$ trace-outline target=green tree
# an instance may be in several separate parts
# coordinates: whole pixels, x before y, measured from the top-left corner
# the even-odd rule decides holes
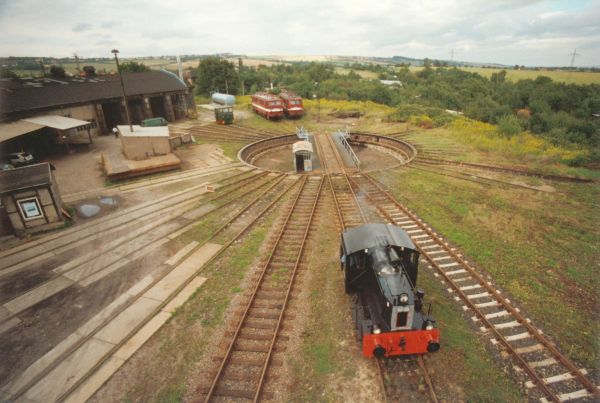
[[[150,71],[150,68],[144,64],[133,61],[129,61],[131,62],[126,62],[121,64],[120,67],[121,71],[126,72],[145,72]]]
[[[209,57],[200,61],[198,68],[197,80],[196,85],[198,94],[207,96],[216,91],[221,92],[228,92],[235,95],[239,87],[239,79],[234,64],[218,57]],[[245,85],[256,85],[258,88],[258,83],[246,83],[245,79]]]
[[[350,70],[347,76],[348,76],[349,80],[350,79],[358,80],[362,77],[353,70]]]
[[[18,78],[18,75],[13,71],[7,68],[2,67],[1,69],[0,67],[0,78]]]

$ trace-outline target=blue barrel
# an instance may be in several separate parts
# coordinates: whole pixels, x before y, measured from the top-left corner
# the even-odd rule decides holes
[[[213,102],[223,105],[234,105],[235,103],[235,97],[231,95],[227,94],[217,93],[213,93],[211,97]]]

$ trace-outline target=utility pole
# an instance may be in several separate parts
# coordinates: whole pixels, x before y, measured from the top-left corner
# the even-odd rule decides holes
[[[43,61],[43,59],[38,59],[38,62],[42,71],[42,77],[46,77],[46,72],[45,67]]]
[[[242,77],[243,67],[242,59],[240,56],[238,59],[238,74],[240,79],[242,94],[243,97],[244,95],[245,90],[244,87],[244,82]]]
[[[575,58],[576,56],[580,56],[581,55],[577,53],[576,48],[570,55],[572,56],[570,66],[572,69],[574,66]]]
[[[111,51],[114,55],[115,59],[119,76],[125,104],[125,109],[128,122],[130,128],[130,132],[134,133],[133,132],[133,129],[129,112],[128,106],[122,74],[121,73],[119,62],[117,54],[118,54],[120,50],[114,49]]]
[[[79,60],[78,56],[75,52],[74,55],[74,56],[76,63],[77,67],[77,71],[79,75],[81,72]]]
[[[453,64],[454,54],[454,49],[452,49],[451,52],[451,61]]]

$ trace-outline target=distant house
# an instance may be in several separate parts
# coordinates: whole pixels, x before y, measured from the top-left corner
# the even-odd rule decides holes
[[[71,142],[88,137],[91,143],[92,136],[111,133],[112,128],[127,122],[121,86],[118,75],[87,77],[4,79],[0,79],[0,142],[5,142],[38,130],[59,129],[61,138]],[[123,77],[132,124],[140,124],[143,119],[162,116],[170,122],[186,117],[186,109],[195,109],[191,88],[174,74],[165,70],[137,73],[124,73]],[[59,128],[53,126],[54,117],[61,117],[73,119],[66,129],[64,124]],[[36,125],[31,124],[33,117]]]
[[[397,80],[379,80],[380,82],[381,83],[387,86],[393,86],[402,87],[403,85],[401,81]]]

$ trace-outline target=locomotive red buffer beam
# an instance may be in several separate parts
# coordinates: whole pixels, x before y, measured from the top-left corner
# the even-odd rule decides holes
[[[412,330],[404,332],[391,332],[363,335],[363,355],[367,357],[374,357],[378,358],[395,356],[400,355],[423,354],[438,351],[440,347],[439,336],[440,338],[439,329],[435,328],[430,330]]]

